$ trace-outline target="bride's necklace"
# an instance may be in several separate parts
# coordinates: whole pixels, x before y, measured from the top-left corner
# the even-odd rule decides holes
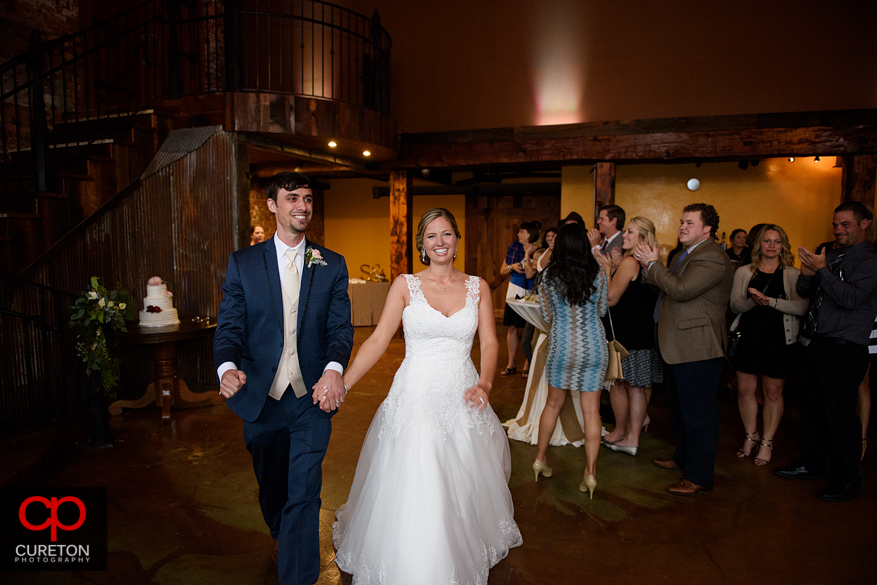
[[[438,279],[430,275],[429,278],[437,283],[442,288],[443,292],[446,292],[446,287],[450,285],[454,280],[456,276],[457,272],[455,268],[451,278],[446,284],[442,284]]]

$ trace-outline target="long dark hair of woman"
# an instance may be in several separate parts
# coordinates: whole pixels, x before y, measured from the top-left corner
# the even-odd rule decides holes
[[[577,224],[567,224],[560,228],[555,241],[555,246],[548,265],[544,271],[538,275],[539,279],[557,286],[571,306],[580,306],[589,300],[591,293],[596,290],[595,279],[600,267],[590,251],[590,247],[586,232],[582,226]]]

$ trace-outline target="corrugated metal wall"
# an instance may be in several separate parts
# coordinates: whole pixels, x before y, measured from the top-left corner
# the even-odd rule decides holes
[[[216,316],[229,254],[244,242],[249,224],[249,187],[246,145],[236,141],[233,133],[217,132],[198,148],[127,189],[56,246],[23,278],[77,295],[87,287],[91,275],[99,276],[106,287],[128,289],[138,311],[141,307],[148,278],[157,274],[167,281],[180,316]],[[86,399],[84,368],[77,362],[68,325],[71,299],[30,286],[7,286],[6,308],[33,315],[45,315],[47,324],[60,326],[59,332],[42,332],[29,322],[0,315],[0,332],[3,350],[0,354],[0,419],[7,428],[49,422],[80,424],[85,422]],[[212,359],[212,335],[198,340],[178,343],[178,374],[194,390],[200,385],[216,385]],[[139,397],[153,376],[150,346],[123,346],[122,355],[124,360],[119,397]]]

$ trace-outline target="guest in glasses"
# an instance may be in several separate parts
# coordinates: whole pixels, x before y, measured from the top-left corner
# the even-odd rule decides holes
[[[859,465],[861,458],[861,423],[856,413],[858,387],[868,367],[868,342],[877,310],[877,250],[867,242],[867,233],[871,224],[870,211],[860,202],[846,202],[836,208],[832,223],[836,246],[818,255],[800,246],[798,250],[802,266],[802,274],[797,283],[797,293],[811,300],[804,327],[809,343],[802,366],[805,391],[801,409],[801,429],[802,457],[793,465],[776,469],[774,474],[791,479],[823,479],[827,470],[833,475],[831,483],[816,495],[823,501],[844,502],[859,496],[862,492]]]

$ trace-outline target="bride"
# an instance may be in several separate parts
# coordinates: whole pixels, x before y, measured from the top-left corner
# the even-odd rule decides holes
[[[337,510],[333,533],[338,568],[354,575],[354,584],[378,583],[394,585],[487,583],[488,570],[507,555],[509,548],[522,544],[521,534],[513,519],[513,503],[507,484],[511,469],[508,443],[502,428],[488,401],[496,368],[498,348],[490,290],[484,280],[458,272],[452,265],[460,236],[455,219],[447,209],[437,208],[422,215],[415,241],[426,269],[416,274],[400,276],[393,282],[377,328],[362,346],[343,377],[346,388],[352,388],[383,355],[401,320],[406,338],[406,357],[398,369],[388,395],[375,415],[364,442],[348,502]],[[481,376],[469,357],[476,329],[480,340]]]

